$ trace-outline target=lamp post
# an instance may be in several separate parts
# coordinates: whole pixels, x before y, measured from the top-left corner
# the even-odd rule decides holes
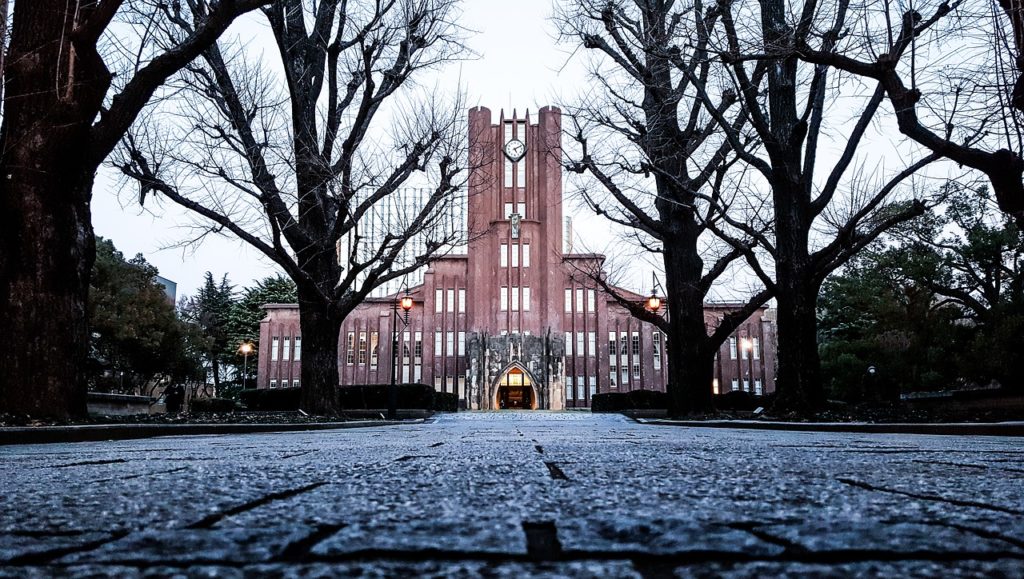
[[[651,295],[644,301],[644,308],[653,313],[657,313],[660,309],[662,304],[662,299],[658,296],[657,291],[660,287],[656,279],[656,275],[652,271],[652,288]]]
[[[245,389],[247,384],[247,364],[248,356],[252,353],[253,349],[251,342],[243,342],[239,347],[238,352],[243,355],[244,359],[243,369],[243,381],[242,388]]]
[[[393,307],[391,351],[391,379],[388,394],[388,420],[395,420],[397,417],[397,403],[398,399],[397,378],[397,363],[398,359],[397,352],[399,348],[398,339],[398,322],[400,318],[403,323],[403,330],[409,325],[409,313],[413,306],[413,298],[408,295],[407,289],[405,295],[394,302]],[[399,317],[399,309],[403,310],[403,316]]]

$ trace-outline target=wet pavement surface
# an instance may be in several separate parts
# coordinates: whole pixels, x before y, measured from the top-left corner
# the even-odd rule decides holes
[[[0,447],[0,576],[399,576],[598,576],[621,577],[699,576],[1023,576],[1024,568],[1024,450],[1018,438],[786,432],[649,426],[619,416],[578,413],[489,412],[440,415],[427,423],[339,431],[155,438],[129,441]]]

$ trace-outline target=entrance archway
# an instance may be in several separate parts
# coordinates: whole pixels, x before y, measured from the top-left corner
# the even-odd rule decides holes
[[[517,365],[513,365],[507,369],[497,382],[495,390],[494,409],[538,409],[538,396],[531,377],[524,369]]]

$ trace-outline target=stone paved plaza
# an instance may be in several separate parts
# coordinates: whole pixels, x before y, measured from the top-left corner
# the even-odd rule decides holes
[[[1023,576],[1024,565],[1024,447],[1014,438],[800,433],[641,425],[618,415],[492,412],[443,415],[425,423],[389,427],[296,433],[160,438],[133,441],[0,447],[0,575],[5,576],[374,576],[733,576]]]

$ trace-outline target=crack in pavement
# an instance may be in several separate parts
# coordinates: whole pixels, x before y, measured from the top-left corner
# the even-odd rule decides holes
[[[345,524],[323,524],[317,526],[313,531],[304,537],[290,543],[275,557],[272,560],[276,562],[303,562],[311,555],[310,551],[318,544],[346,526]]]
[[[1024,512],[1016,509],[974,501],[958,499],[953,499],[936,495],[922,494],[876,486],[858,480],[846,478],[836,478],[838,482],[851,486],[867,490],[900,495],[922,500],[934,501],[964,507],[970,507],[1017,515],[1024,515]]]
[[[553,462],[545,461],[544,463],[548,468],[550,477],[555,480],[569,480],[565,473],[557,464]]]
[[[97,465],[109,464],[124,463],[129,462],[125,459],[121,458],[119,459],[112,459],[102,460],[86,461],[57,465],[50,467],[39,467],[42,468],[66,468],[78,466]]]
[[[957,530],[964,532],[973,534],[982,538],[999,540],[1010,544],[1022,549],[1024,549],[1024,541],[1016,538],[1005,535],[996,531],[964,525],[942,521],[926,521],[922,523],[926,525],[940,526]]]
[[[538,444],[536,445],[535,446],[535,450],[540,454],[544,454],[544,450],[542,446]]]
[[[166,474],[170,474],[183,471],[188,469],[188,467],[179,467],[173,469],[144,473],[96,480],[91,482],[90,484],[105,483],[114,481],[135,479],[136,478]]]
[[[763,523],[751,522],[732,522],[725,526],[748,533],[761,540],[781,547],[786,551],[799,552],[805,552],[809,550],[802,545],[784,538],[772,534],[759,528]]]
[[[303,456],[310,454],[314,452],[318,452],[318,449],[311,449],[309,450],[283,455],[278,458],[281,459],[285,459]]]
[[[444,442],[442,441],[440,442],[439,442],[429,445],[429,448],[436,448],[444,444]]]
[[[51,549],[32,553],[26,553],[11,558],[1,563],[0,566],[16,566],[45,565],[57,559],[71,554],[88,552],[107,544],[118,540],[128,535],[130,531],[119,531],[110,534],[108,537],[76,545]]]
[[[275,501],[289,498],[315,489],[328,483],[324,481],[322,481],[296,488],[269,494],[259,498],[218,513],[214,513],[200,520],[185,527],[187,529],[210,529],[220,521],[226,518],[264,505]]]

